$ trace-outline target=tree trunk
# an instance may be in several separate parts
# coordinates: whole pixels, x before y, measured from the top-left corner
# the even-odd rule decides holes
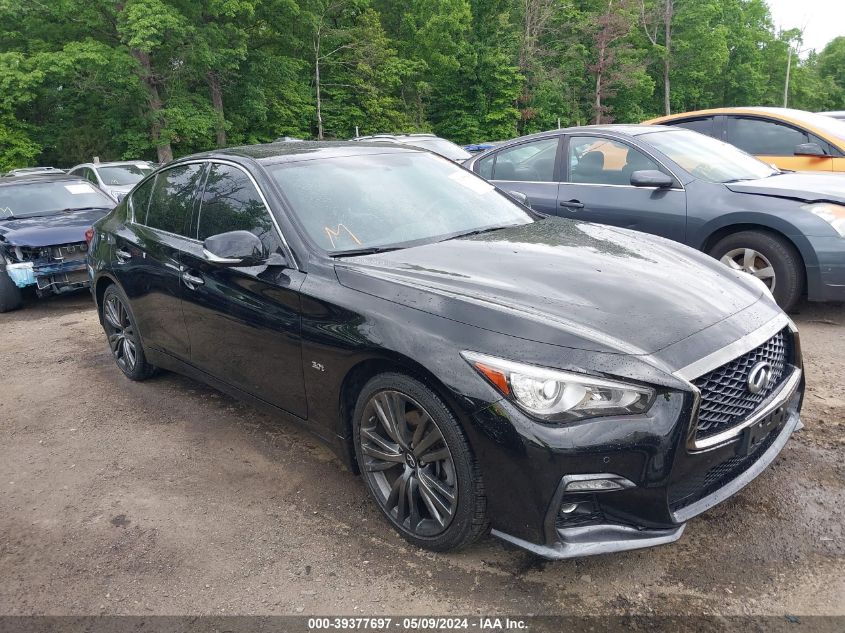
[[[215,126],[217,147],[226,147],[227,143],[227,139],[225,125],[225,119],[221,85],[219,75],[213,71],[209,71],[207,74],[208,83],[211,95],[212,106],[215,112],[216,118]]]
[[[596,77],[595,100],[595,124],[601,124],[601,111],[602,106],[601,101],[602,79],[602,72],[598,70]]]
[[[318,50],[315,60],[315,77],[316,99],[316,110],[318,130],[318,140],[323,140],[324,138],[323,124],[321,108],[321,95],[320,72],[319,47],[316,49]]]
[[[671,115],[670,93],[671,95],[670,80],[671,33],[671,29],[673,14],[673,8],[674,0],[665,0],[664,18],[665,38],[664,65],[663,70],[664,92],[664,107],[665,115]]]
[[[131,54],[139,63],[141,67],[141,79],[147,89],[148,103],[151,114],[151,137],[157,149],[159,163],[166,163],[173,160],[173,154],[169,140],[162,140],[161,135],[163,126],[162,101],[158,89],[158,85],[153,73],[149,54],[139,50],[132,50]]]

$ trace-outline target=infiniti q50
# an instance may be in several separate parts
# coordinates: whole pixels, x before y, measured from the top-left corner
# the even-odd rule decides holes
[[[761,282],[680,244],[632,231],[537,214],[484,180],[442,157],[409,147],[348,143],[282,143],[217,151],[176,160],[139,183],[111,214],[96,224],[89,254],[92,293],[116,364],[130,380],[143,380],[160,368],[187,374],[308,428],[333,447],[362,478],[385,519],[409,542],[437,551],[461,547],[487,532],[548,558],[563,558],[670,543],[680,537],[687,521],[739,490],[772,463],[798,424],[803,386],[799,336]]]

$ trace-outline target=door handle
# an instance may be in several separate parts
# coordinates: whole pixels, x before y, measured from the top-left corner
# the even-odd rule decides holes
[[[115,251],[115,255],[119,263],[124,263],[128,260],[132,258],[132,254],[124,249],[119,249]]]
[[[196,286],[204,285],[204,278],[194,275],[187,271],[183,271],[181,277],[188,288],[194,290],[196,289]]]
[[[580,209],[584,207],[584,204],[577,200],[570,200],[568,201],[560,201],[560,206],[568,208],[571,210]]]

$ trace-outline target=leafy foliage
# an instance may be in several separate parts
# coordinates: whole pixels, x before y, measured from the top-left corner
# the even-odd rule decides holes
[[[728,105],[782,105],[787,63],[791,58],[789,106],[814,110],[845,108],[845,37],[836,38],[823,50],[798,58],[800,31],[775,31],[765,0],[405,0],[28,0],[0,0],[0,170],[39,163],[66,166],[92,159],[151,158],[160,160],[228,144],[267,142],[280,136],[340,138],[389,131],[432,131],[459,142],[494,140],[555,127],[601,121],[635,122],[664,112],[665,91],[672,111]]]

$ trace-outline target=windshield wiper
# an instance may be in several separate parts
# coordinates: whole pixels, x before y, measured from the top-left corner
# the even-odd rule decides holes
[[[502,225],[478,229],[453,235],[450,236],[440,241],[448,241],[448,240],[472,236],[495,231],[516,226],[521,226],[518,224],[512,224],[510,225]]]
[[[109,207],[103,206],[87,206],[83,207],[72,207],[55,210],[47,213],[62,213],[74,211],[96,210],[103,209],[109,209]]]
[[[393,251],[400,250],[400,247],[365,247],[365,248],[342,250],[343,251],[335,251],[330,253],[330,257],[343,257],[365,255],[388,252]]]

